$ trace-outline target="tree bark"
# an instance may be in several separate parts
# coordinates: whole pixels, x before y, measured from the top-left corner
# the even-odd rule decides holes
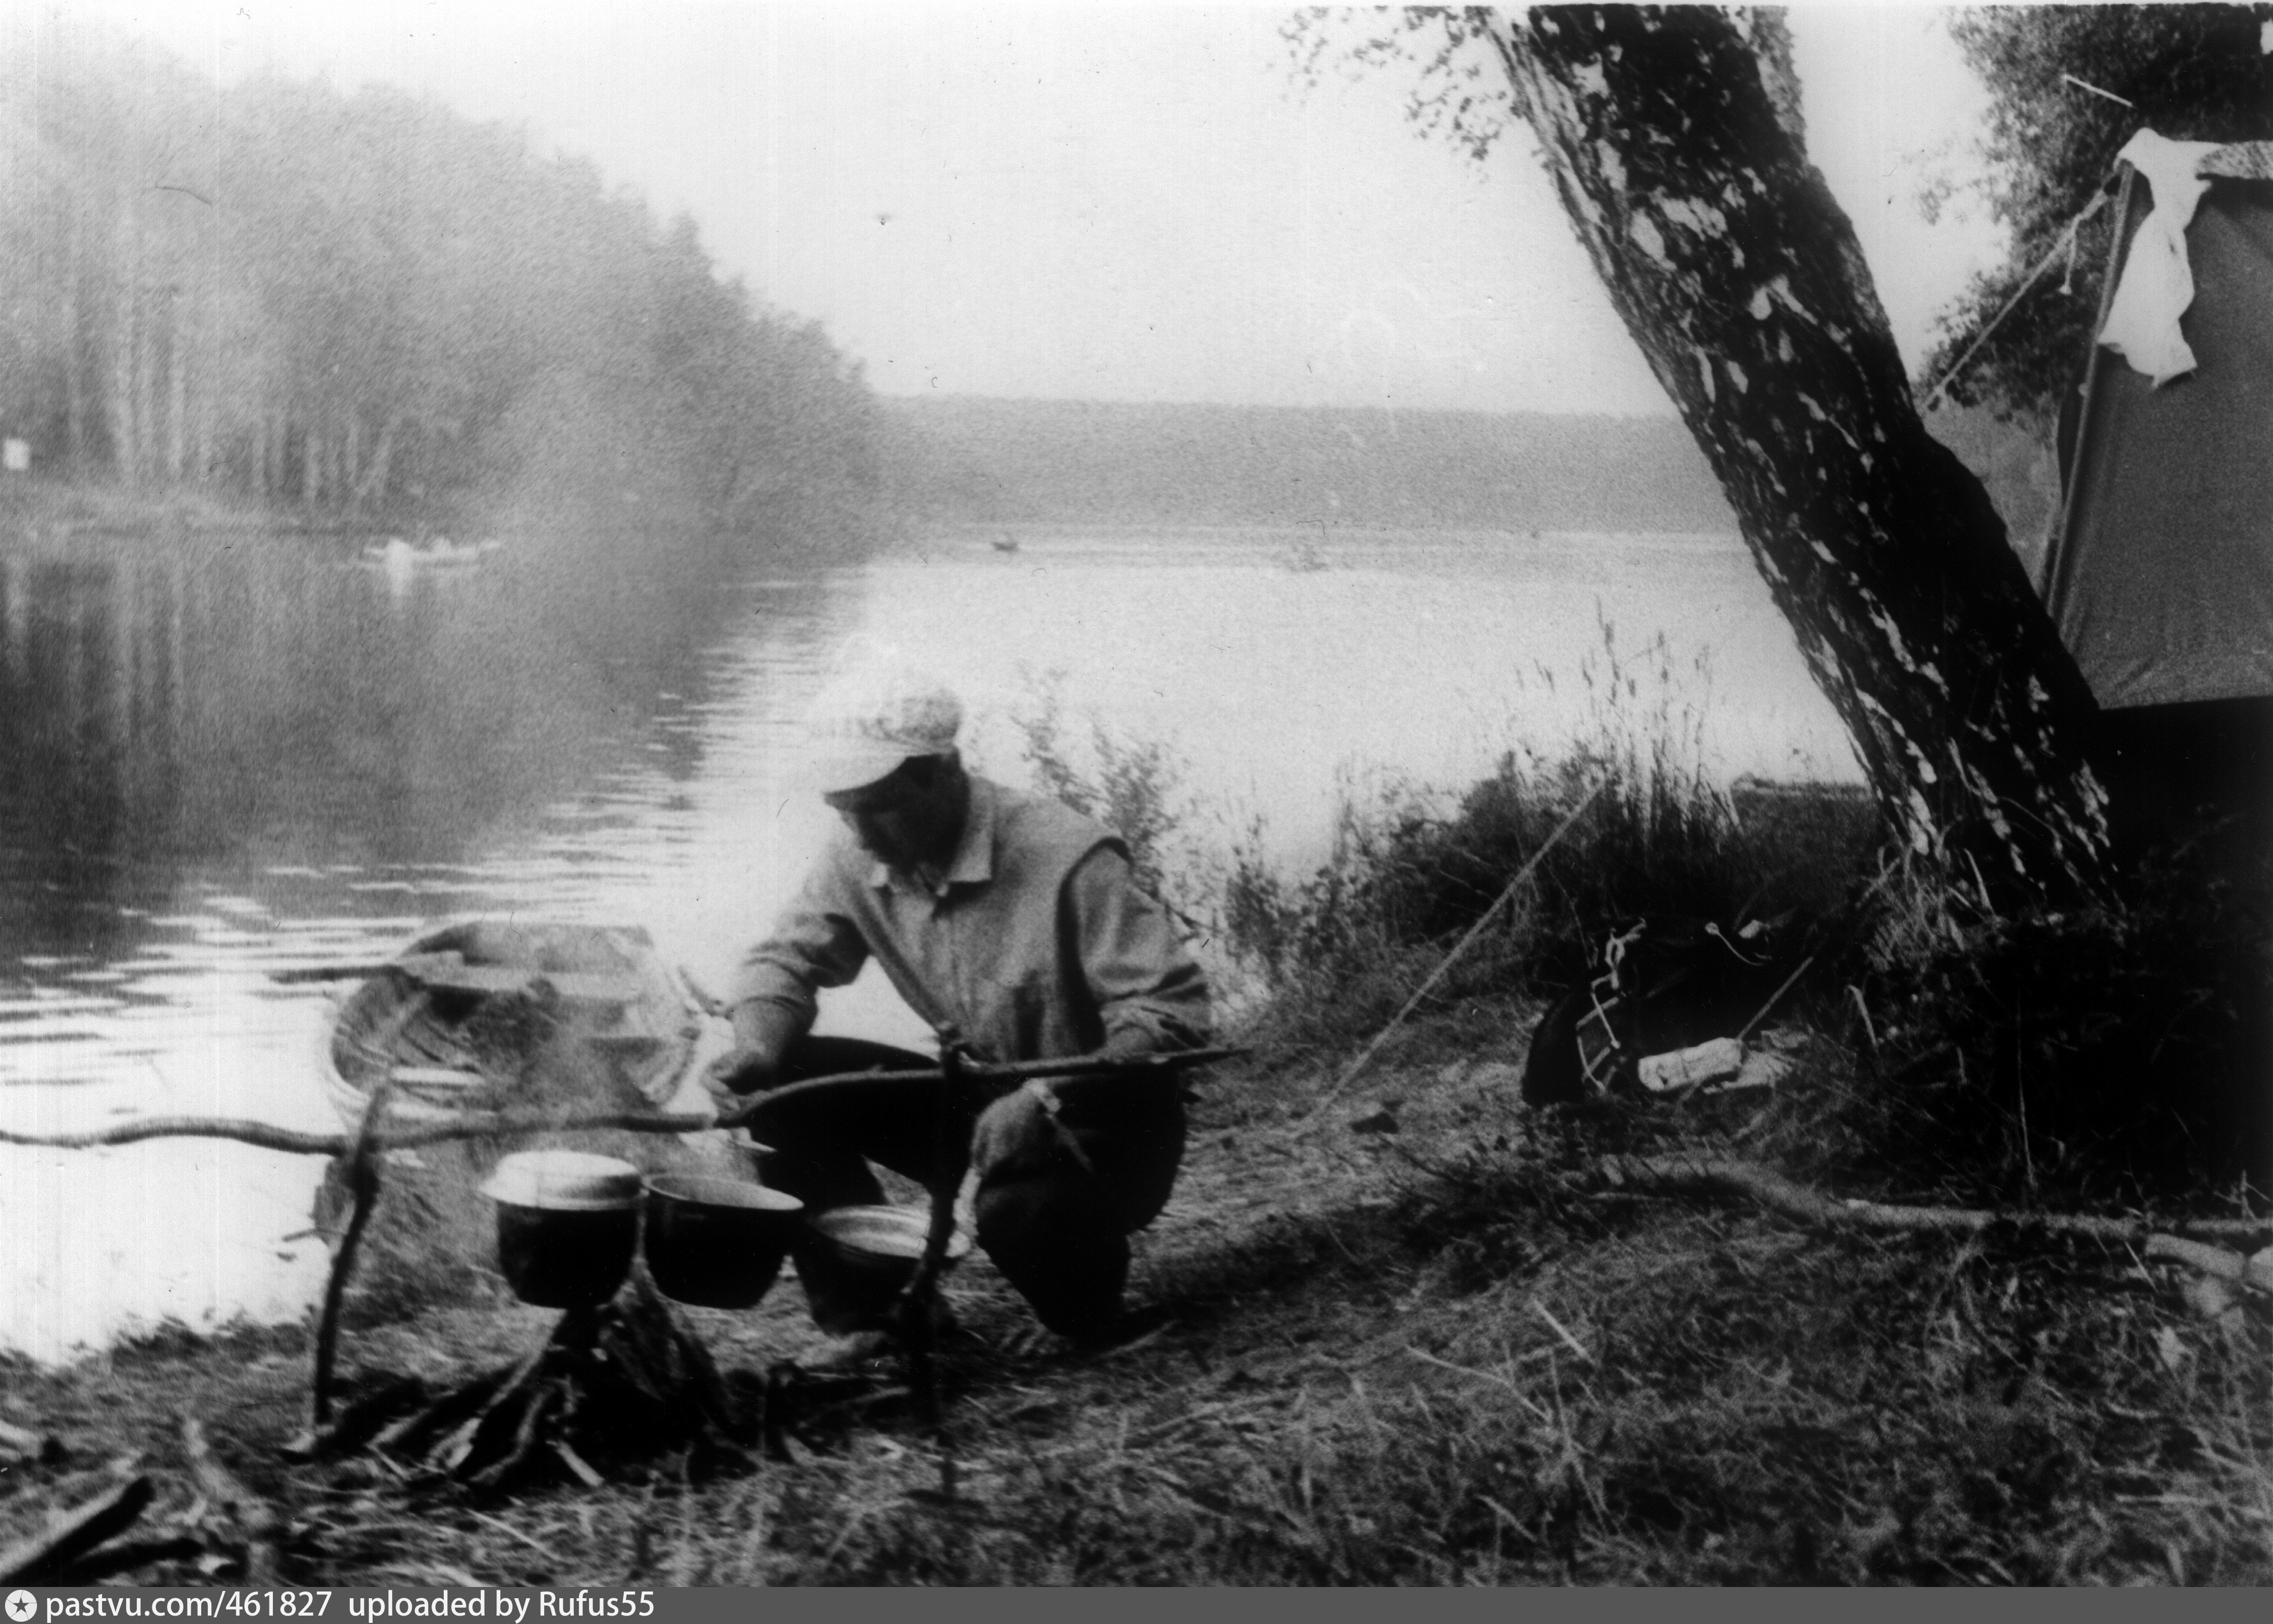
[[[1613,302],[1713,466],[1737,515],[1744,538],[1816,680],[1847,724],[1890,826],[1957,880],[1977,879],[1988,905],[2004,910],[2101,894],[2107,877],[2105,794],[2087,758],[2094,702],[2005,538],[2004,528],[1977,479],[1925,431],[1851,227],[1805,156],[1784,25],[1773,14],[1617,6],[1534,8],[1519,21],[1495,18],[1491,33],[1562,202]]]
[[[84,210],[75,200],[70,208],[70,251],[66,281],[65,344],[66,436],[70,468],[74,477],[84,477],[87,464],[87,400],[83,293],[86,268]]]
[[[154,483],[161,470],[162,446],[160,439],[155,397],[155,371],[158,322],[155,314],[156,300],[143,288],[139,273],[131,285],[131,298],[136,311],[132,324],[131,411],[136,483]]]
[[[131,485],[139,483],[141,456],[135,415],[137,330],[137,263],[131,213],[122,206],[115,273],[115,307],[112,336],[111,414],[114,474],[121,483]]]
[[[320,418],[311,418],[304,430],[301,499],[311,511],[319,505],[325,488],[326,438],[319,428]]]
[[[216,473],[215,384],[209,375],[201,378],[197,400],[195,426],[195,445],[192,465],[196,480],[201,484],[213,481]]]
[[[356,508],[359,482],[361,425],[359,410],[351,407],[345,413],[344,424],[338,437],[333,482],[334,490],[334,505],[352,513]]]
[[[177,288],[168,290],[166,336],[167,348],[168,430],[166,471],[169,483],[181,484],[186,468],[188,450],[188,405],[185,344],[181,294]]]
[[[385,498],[396,438],[403,420],[401,413],[395,413],[385,421],[368,462],[355,485],[353,496],[354,504],[359,512]]]

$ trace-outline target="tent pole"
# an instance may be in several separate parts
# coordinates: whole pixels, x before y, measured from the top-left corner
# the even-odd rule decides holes
[[[2092,430],[2097,387],[2105,360],[2100,341],[2127,246],[2137,176],[2137,170],[2125,161],[2101,295],[2091,333],[2074,448],[2067,464],[2061,468],[2060,501],[2045,550],[2039,590],[2052,619],[2058,624],[2070,584],[2070,536]]]

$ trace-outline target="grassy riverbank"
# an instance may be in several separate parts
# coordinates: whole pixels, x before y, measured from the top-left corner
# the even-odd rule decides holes
[[[298,1463],[283,1448],[304,1421],[311,1339],[303,1328],[142,1341],[63,1370],[10,1369],[0,1411],[21,1456],[0,1474],[0,1542],[132,1469],[157,1487],[139,1534],[182,1542],[122,1571],[137,1580],[236,1580],[257,1546],[295,1583],[2273,1583],[2273,1333],[2264,1298],[2140,1243],[2149,1228],[2254,1251],[2273,1237],[2261,1198],[2139,1129],[2201,1123],[2179,1099],[2096,1140],[2048,1109],[2040,1085],[2051,1061],[2194,1065],[2215,1035],[2216,987],[2172,995],[2226,946],[2200,909],[2020,927],[1872,868],[1867,806],[1834,793],[1734,804],[1656,758],[1603,751],[1614,786],[1355,1085],[1320,1111],[1337,1079],[1571,805],[1572,774],[1506,768],[1437,819],[1354,820],[1330,864],[1299,884],[1238,863],[1218,902],[1264,996],[1245,1021],[1249,1057],[1206,1078],[1177,1195],[1140,1244],[1131,1294],[1159,1321],[1140,1342],[1093,1357],[1039,1346],[1024,1309],[979,1256],[952,1276],[945,1438],[918,1426],[902,1374],[783,1377],[815,1343],[791,1280],[752,1313],[685,1313],[736,1392],[769,1396],[745,1469],[667,1451],[584,1487],[566,1470],[514,1493],[483,1495],[369,1456]],[[1770,1022],[1790,1068],[1774,1089],[1527,1109],[1519,1088],[1532,1029],[1593,917],[1669,900],[1722,919],[1789,902],[1819,920],[1812,974]],[[341,1361],[351,1395],[404,1373],[444,1385],[529,1355],[552,1324],[476,1270],[443,1293],[376,1264],[355,1303]],[[1837,1204],[1797,1216],[1651,1175],[1668,1155],[1752,1164],[1837,1197],[2124,1216],[2134,1233],[2080,1239],[2009,1222],[1972,1231],[1872,1231]],[[191,1415],[258,1506],[232,1515],[184,1441]],[[2074,996],[2010,998],[2015,957],[2059,966]],[[2036,1106],[2003,1089],[2008,1063],[2039,1080]]]
[[[951,1356],[952,1493],[896,1380],[813,1388],[775,1455],[747,1472],[689,1482],[683,1456],[596,1490],[572,1482],[499,1501],[417,1484],[369,1461],[297,1466],[280,1452],[304,1418],[308,1348],[301,1329],[142,1342],[61,1372],[11,1371],[1,1419],[55,1441],[55,1458],[18,1462],[0,1479],[0,1529],[20,1534],[49,1503],[82,1499],[126,1456],[159,1485],[146,1530],[189,1532],[200,1551],[138,1569],[137,1579],[230,1579],[243,1532],[203,1497],[180,1440],[179,1413],[200,1417],[219,1455],[274,1510],[283,1575],[295,1583],[873,1583],[2160,1582],[2260,1583],[2273,1580],[2273,1344],[2263,1313],[2229,1306],[2206,1316],[2192,1277],[2101,1243],[1823,1233],[1753,1209],[1659,1198],[1602,1179],[1603,1153],[1678,1144],[1748,1151],[1775,1131],[1755,1103],[1534,1116],[1515,1097],[1525,1006],[1510,999],[1416,1026],[1361,1097],[1306,1136],[1294,1124],[1324,1074],[1310,1067],[1218,1077],[1204,1091],[1185,1180],[1140,1253],[1135,1295],[1171,1316],[1144,1343],[1092,1358],[1025,1350],[1023,1309],[976,1258],[949,1291],[968,1333]],[[344,1364],[356,1383],[401,1371],[448,1380],[534,1349],[551,1316],[505,1303],[460,1302],[351,1334]],[[809,1345],[793,1283],[750,1315],[688,1315],[724,1368],[759,1370]],[[1839,1057],[1818,1051],[1766,1115],[1789,1120],[1839,1088]]]
[[[81,535],[163,536],[197,531],[312,533],[326,527],[311,525],[306,515],[289,505],[270,505],[230,491],[187,487],[159,490],[137,490],[97,482],[76,483],[22,475],[0,480],[0,542],[54,543]]]

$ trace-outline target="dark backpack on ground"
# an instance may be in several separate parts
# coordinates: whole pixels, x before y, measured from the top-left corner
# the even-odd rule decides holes
[[[1620,920],[1590,954],[1594,976],[1552,1003],[1535,1026],[1521,1084],[1522,1098],[1531,1105],[1564,1104],[1634,1089],[1640,1059],[1738,1033],[1774,989],[1775,938],[1783,921],[1752,922],[1735,931],[1692,915],[1654,915]]]

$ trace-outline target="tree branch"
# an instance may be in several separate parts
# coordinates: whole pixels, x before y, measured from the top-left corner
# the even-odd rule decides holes
[[[470,1113],[436,1122],[372,1134],[368,1141],[374,1150],[409,1149],[459,1140],[538,1133],[610,1129],[656,1134],[680,1134],[736,1126],[760,1100],[739,1110],[717,1115],[639,1111],[570,1113]],[[289,1153],[343,1156],[355,1150],[356,1136],[296,1131],[249,1119],[174,1116],[154,1118],[87,1132],[44,1134],[0,1129],[0,1143],[43,1148],[86,1149],[177,1137],[220,1138]],[[1016,1082],[1032,1078],[1107,1081],[1153,1071],[1168,1075],[1244,1053],[1234,1046],[1152,1054],[1130,1060],[1077,1058],[968,1066],[964,1076],[984,1081]],[[804,1081],[761,1097],[773,1102],[799,1090],[818,1090],[846,1083],[939,1079],[938,1068],[844,1073]]]
[[[1615,1156],[1604,1158],[1600,1168],[1610,1182],[1649,1190],[1740,1197],[1814,1227],[1882,1233],[1976,1234],[1997,1228],[2142,1246],[2149,1256],[2178,1261],[2273,1292],[2273,1266],[2164,1231],[2246,1245],[2273,1233],[2273,1220],[2174,1220],[2159,1228],[2146,1220],[2048,1211],[2003,1212],[1954,1207],[1901,1205],[1830,1196],[1754,1163],[1688,1155],[1648,1156]]]

